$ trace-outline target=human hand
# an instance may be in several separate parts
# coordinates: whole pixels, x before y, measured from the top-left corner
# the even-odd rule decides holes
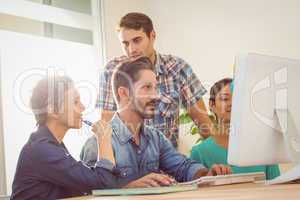
[[[151,174],[146,175],[143,177],[131,182],[124,187],[127,188],[134,188],[149,187],[153,187],[168,186],[176,182],[175,180],[167,175],[163,174],[153,173],[149,173]]]
[[[227,165],[218,164],[214,164],[209,171],[208,170],[207,176],[211,176],[222,175],[231,174],[232,172],[231,167]]]

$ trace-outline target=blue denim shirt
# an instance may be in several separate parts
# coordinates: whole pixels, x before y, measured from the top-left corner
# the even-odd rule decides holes
[[[12,191],[11,200],[49,200],[77,196],[89,193],[94,189],[118,187],[117,183],[117,179],[113,172],[115,168],[111,162],[107,160],[99,160],[93,167],[89,167],[82,163],[75,160],[68,152],[63,143],[58,143],[58,142],[46,126],[40,126],[36,132],[32,133],[28,141],[23,148],[20,154],[14,179],[12,187]]]
[[[159,173],[162,171],[174,177],[178,182],[189,181],[193,179],[193,177],[198,170],[204,168],[203,165],[182,155],[177,152],[169,140],[158,130],[149,126],[145,125],[140,133],[140,142],[139,146],[134,143],[132,134],[116,113],[112,119],[113,139],[112,140],[116,162],[116,166],[120,173],[119,180],[120,184],[126,184],[131,181],[153,172]],[[97,159],[97,141],[95,137],[91,137],[85,144],[81,153],[81,159],[89,165],[93,165]]]

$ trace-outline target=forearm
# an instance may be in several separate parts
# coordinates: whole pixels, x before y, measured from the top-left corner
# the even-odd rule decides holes
[[[211,136],[212,135],[216,135],[217,133],[217,131],[213,123],[209,117],[208,118],[208,114],[199,114],[195,120],[193,120],[197,126],[199,130],[199,134],[205,139]]]
[[[112,142],[112,136],[110,135],[105,135],[98,139],[98,160],[102,159],[106,159],[110,161],[115,165],[115,159],[113,151]]]
[[[215,127],[213,123],[209,117],[208,112],[205,105],[203,100],[201,99],[194,105],[188,108],[187,111],[189,115],[198,127],[200,131],[199,132],[204,139],[205,139],[211,135],[215,135],[217,133]]]
[[[112,140],[112,129],[111,124],[103,120],[101,120],[99,121],[93,125],[93,131],[97,140],[98,148],[98,160],[102,159],[106,159],[110,161],[115,165],[115,160],[113,151]]]
[[[101,110],[100,119],[108,123],[110,121],[111,121],[112,118],[115,112],[116,111],[108,110]]]
[[[160,142],[160,158],[159,156],[160,169],[172,176],[179,182],[189,181],[193,180],[194,175],[196,174],[198,170],[202,169],[206,169],[202,164],[190,159],[176,151],[170,142],[165,136],[161,134]]]

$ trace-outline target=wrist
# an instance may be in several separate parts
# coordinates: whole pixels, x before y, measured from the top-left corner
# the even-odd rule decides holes
[[[209,171],[207,168],[202,168],[204,169],[199,169],[195,174],[193,177],[193,179],[198,179],[199,178],[207,175]]]

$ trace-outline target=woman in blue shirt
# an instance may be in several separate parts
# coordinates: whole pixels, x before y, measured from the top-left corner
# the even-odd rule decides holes
[[[77,196],[89,193],[94,189],[117,187],[117,182],[114,173],[114,169],[115,162],[111,142],[111,128],[104,132],[101,128],[103,124],[100,121],[93,126],[93,130],[98,141],[99,146],[98,160],[94,167],[89,168],[81,162],[77,162],[68,152],[63,142],[63,138],[69,129],[79,129],[82,125],[82,113],[85,107],[81,104],[79,93],[75,88],[72,80],[64,76],[51,76],[40,80],[34,89],[31,99],[31,105],[38,127],[36,131],[32,133],[28,141],[24,146],[20,154],[13,184],[11,200],[29,200],[39,199],[48,200]]]
[[[201,143],[193,147],[191,154],[191,158],[200,162],[208,168],[215,164],[223,164],[228,165],[227,160],[227,153],[229,137],[230,118],[231,112],[232,92],[231,87],[232,83],[232,79],[226,78],[215,83],[211,89],[210,92],[209,106],[211,111],[214,115],[217,128],[219,131],[219,135],[213,135],[205,140]],[[231,165],[232,173],[239,173],[262,172],[266,173],[266,179],[272,179],[280,175],[280,173],[278,165],[263,166],[243,167],[239,167]]]

